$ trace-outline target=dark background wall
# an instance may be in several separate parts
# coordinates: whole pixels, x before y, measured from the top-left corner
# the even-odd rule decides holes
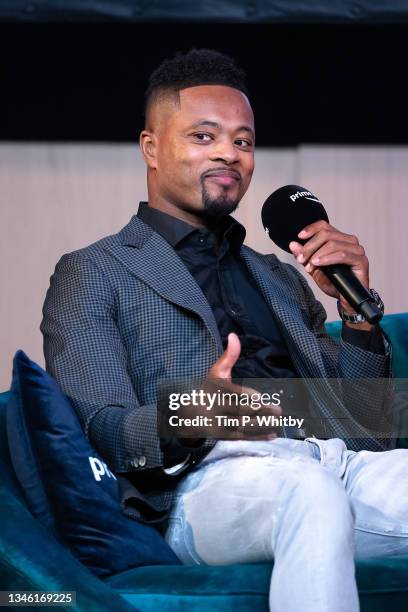
[[[149,73],[166,57],[193,47],[211,47],[232,54],[247,71],[257,125],[257,143],[261,146],[295,145],[299,143],[408,143],[406,67],[408,32],[408,24],[369,24],[183,23],[3,23],[0,28],[0,140],[16,141],[101,141],[134,142],[142,125],[143,95]]]
[[[0,0],[0,18],[22,22],[77,21],[99,22],[104,21],[139,22],[184,21],[251,23],[271,22],[278,23],[392,23],[408,21],[408,6],[406,0],[212,0],[21,0]]]

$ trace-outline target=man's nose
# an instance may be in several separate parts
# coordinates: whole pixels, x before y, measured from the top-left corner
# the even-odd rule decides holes
[[[211,161],[221,160],[229,164],[233,163],[239,160],[239,151],[231,140],[227,139],[222,139],[217,142],[214,148],[212,148],[211,155]]]

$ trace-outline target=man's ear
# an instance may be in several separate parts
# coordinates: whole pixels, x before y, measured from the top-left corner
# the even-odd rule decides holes
[[[140,135],[139,141],[140,145],[140,149],[144,159],[146,163],[149,168],[156,169],[157,165],[156,160],[156,150],[157,140],[156,135],[152,132],[147,130],[143,130]]]

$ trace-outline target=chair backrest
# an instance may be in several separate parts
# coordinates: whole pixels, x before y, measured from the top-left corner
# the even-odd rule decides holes
[[[0,393],[0,459],[11,467],[11,461],[9,451],[7,438],[6,421],[6,409],[10,393],[8,392]]]
[[[26,506],[26,503],[24,495],[20,485],[15,475],[10,455],[7,437],[6,416],[6,410],[10,394],[9,392],[0,393],[0,487],[3,489],[7,489],[12,496],[17,498],[20,503]]]
[[[382,328],[392,342],[393,350],[393,373],[396,378],[404,378],[408,379],[408,313],[398,313],[384,316],[381,323]],[[338,340],[341,334],[341,321],[326,323],[326,329],[331,336]]]

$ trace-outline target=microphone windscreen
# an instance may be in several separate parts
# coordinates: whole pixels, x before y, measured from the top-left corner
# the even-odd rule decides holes
[[[290,253],[289,244],[292,241],[296,241],[303,245],[306,241],[298,238],[298,233],[306,226],[316,221],[321,220],[329,221],[328,217],[323,205],[315,195],[304,187],[293,185],[288,185],[278,189],[269,196],[265,202],[262,209],[262,222],[266,232],[276,245]]]

